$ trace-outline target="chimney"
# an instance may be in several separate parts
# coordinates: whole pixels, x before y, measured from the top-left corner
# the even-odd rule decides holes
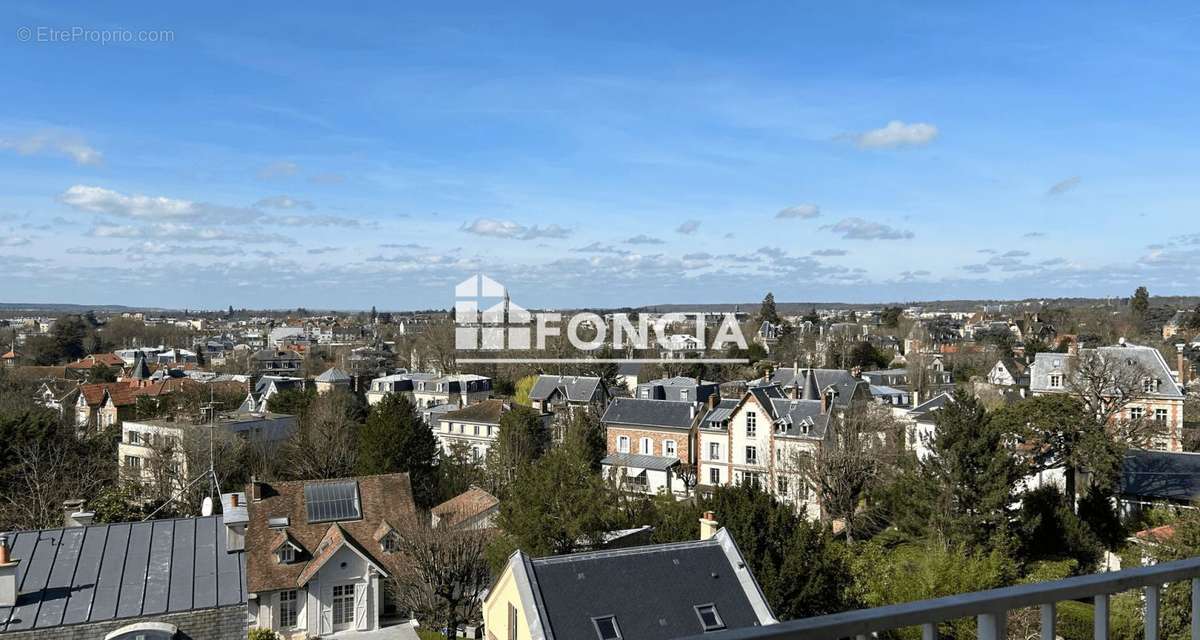
[[[239,507],[239,494],[235,492],[231,494],[231,505],[234,509]]]
[[[787,388],[787,397],[792,400],[798,400],[800,395],[800,385],[797,383],[792,385]]]
[[[252,475],[249,482],[248,491],[248,500],[251,502],[259,502],[262,498],[262,483],[258,482],[256,476]]]
[[[64,528],[84,527],[93,524],[94,512],[84,511],[85,501],[81,499],[67,499],[62,505],[64,514],[63,523]]]
[[[718,530],[718,523],[712,511],[705,511],[703,517],[699,520],[700,526],[700,531],[699,540],[707,540],[713,537]]]
[[[720,399],[719,393],[715,391],[708,395],[706,401],[709,409],[715,409]]]
[[[1068,344],[1067,354],[1070,356],[1074,356],[1078,355],[1079,347],[1077,339],[1072,339]]]
[[[1187,381],[1188,371],[1188,364],[1184,354],[1185,348],[1185,343],[1179,343],[1175,345],[1177,350],[1177,363],[1179,383],[1181,387],[1186,387],[1188,380]]]
[[[0,607],[15,607],[18,593],[17,578],[17,570],[20,560],[12,560],[10,556],[9,535],[0,535]]]

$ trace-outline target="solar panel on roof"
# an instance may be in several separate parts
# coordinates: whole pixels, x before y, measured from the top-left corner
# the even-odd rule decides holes
[[[357,483],[352,481],[306,484],[304,488],[305,504],[308,523],[361,519],[361,513]]]

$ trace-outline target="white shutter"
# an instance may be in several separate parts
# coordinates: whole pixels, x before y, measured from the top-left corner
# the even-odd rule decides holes
[[[320,628],[319,633],[322,634],[332,633],[332,588],[325,588],[321,590],[322,597],[320,604]]]
[[[369,590],[369,582],[368,584],[356,585],[354,595],[355,599],[354,603],[355,611],[355,626],[356,630],[363,631],[367,630],[368,624],[368,617],[367,594]]]

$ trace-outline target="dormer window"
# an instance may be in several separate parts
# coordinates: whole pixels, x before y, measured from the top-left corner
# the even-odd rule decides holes
[[[295,562],[296,554],[296,548],[290,544],[284,544],[278,551],[278,560],[280,564],[290,564]]]
[[[1049,375],[1049,388],[1062,388],[1063,384],[1063,378],[1062,374],[1056,373]]]
[[[380,539],[380,544],[383,551],[390,554],[398,552],[400,542],[399,535],[396,531],[391,530]]]

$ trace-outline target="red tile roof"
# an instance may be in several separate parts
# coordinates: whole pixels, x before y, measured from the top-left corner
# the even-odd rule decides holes
[[[499,499],[479,487],[472,486],[470,489],[434,507],[431,511],[445,526],[453,527],[463,522],[471,519],[499,505]]]
[[[120,357],[113,353],[102,353],[89,355],[74,362],[67,364],[65,368],[72,369],[90,369],[95,366],[102,364],[112,367],[125,367],[125,362]]]

